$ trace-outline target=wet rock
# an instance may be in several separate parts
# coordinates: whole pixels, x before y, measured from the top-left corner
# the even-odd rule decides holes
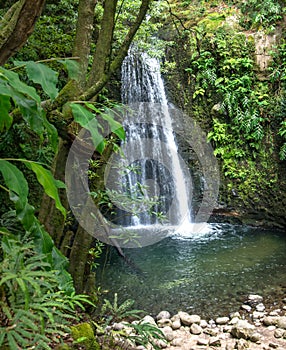
[[[254,332],[255,331],[255,327],[245,320],[239,320],[232,328],[231,330],[231,334],[236,338],[250,339]]]
[[[163,319],[170,319],[171,316],[169,312],[167,311],[161,311],[156,317],[156,319],[157,321]]]
[[[202,329],[198,324],[194,323],[193,323],[190,328],[190,332],[195,335],[201,334],[203,330]]]
[[[247,303],[250,305],[255,305],[261,303],[263,301],[263,297],[259,295],[255,294],[249,294],[247,298]]]
[[[215,321],[217,325],[223,325],[227,324],[230,320],[229,317],[220,317],[216,318],[216,321]]]

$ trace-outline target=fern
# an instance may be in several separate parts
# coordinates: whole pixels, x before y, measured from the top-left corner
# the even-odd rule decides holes
[[[73,294],[67,295],[64,291],[59,289],[59,271],[51,269],[51,265],[45,261],[47,257],[43,254],[38,254],[29,238],[20,239],[19,237],[7,234],[3,237],[1,246],[2,250],[3,260],[0,266],[0,291],[3,296],[0,302],[0,315],[2,316],[0,322],[0,348],[7,346],[12,350],[21,348],[46,349],[51,350],[50,344],[51,340],[58,342],[60,341],[52,335],[63,336],[70,331],[68,325],[72,320],[76,319],[76,315],[75,311],[78,306],[83,310],[86,303],[93,305],[89,300],[87,296]]]

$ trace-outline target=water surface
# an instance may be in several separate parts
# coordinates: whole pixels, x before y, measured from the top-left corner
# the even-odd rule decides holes
[[[257,293],[268,297],[279,285],[286,285],[286,235],[280,232],[241,226],[236,226],[225,224],[209,224],[204,233],[195,236],[186,232],[182,235],[179,234],[165,239],[155,244],[141,248],[125,249],[125,253],[131,259],[131,264],[127,264],[117,253],[114,248],[110,250],[105,268],[97,272],[98,280],[103,289],[110,290],[107,296],[111,301],[116,291],[121,302],[128,298],[135,299],[135,308],[142,309],[151,314],[155,314],[164,309],[168,310],[172,313],[182,310],[194,313],[198,313],[206,317],[212,317],[237,310],[245,296],[250,293]]]

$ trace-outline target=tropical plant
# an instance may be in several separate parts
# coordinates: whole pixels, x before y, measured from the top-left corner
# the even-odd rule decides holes
[[[91,303],[85,295],[77,295],[72,291],[69,295],[66,290],[62,288],[62,272],[54,268],[47,260],[47,256],[38,252],[29,234],[21,235],[13,235],[4,229],[1,229],[2,238],[1,243],[1,252],[2,260],[0,266],[0,292],[1,296],[0,305],[0,313],[1,317],[0,326],[0,347],[5,349],[6,345],[12,350],[18,350],[19,348],[52,349],[52,343],[58,343],[70,330],[68,324],[77,318],[77,308],[84,310],[84,305]]]
[[[106,325],[111,323],[112,322],[116,322],[121,321],[127,318],[139,318],[139,314],[140,314],[144,311],[142,310],[137,310],[132,309],[132,307],[135,302],[134,300],[130,299],[125,300],[122,304],[118,305],[118,297],[117,293],[115,293],[113,302],[110,302],[108,299],[104,299],[104,302],[101,308],[101,310],[100,315],[105,318],[105,323]]]

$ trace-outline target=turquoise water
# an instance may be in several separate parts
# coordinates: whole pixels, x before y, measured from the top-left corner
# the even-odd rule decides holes
[[[117,253],[113,247],[109,251],[104,269],[97,271],[98,281],[104,290],[110,291],[104,297],[112,300],[116,291],[121,302],[128,298],[135,299],[134,308],[142,309],[151,314],[155,314],[162,310],[166,309],[173,313],[182,310],[193,313],[198,313],[207,317],[237,310],[246,295],[250,293],[256,293],[267,296],[273,293],[280,286],[286,286],[286,234],[269,230],[223,224],[210,224],[204,233],[196,237],[186,234],[169,237],[153,245],[134,249],[123,250],[130,259],[131,263],[126,263]]]

